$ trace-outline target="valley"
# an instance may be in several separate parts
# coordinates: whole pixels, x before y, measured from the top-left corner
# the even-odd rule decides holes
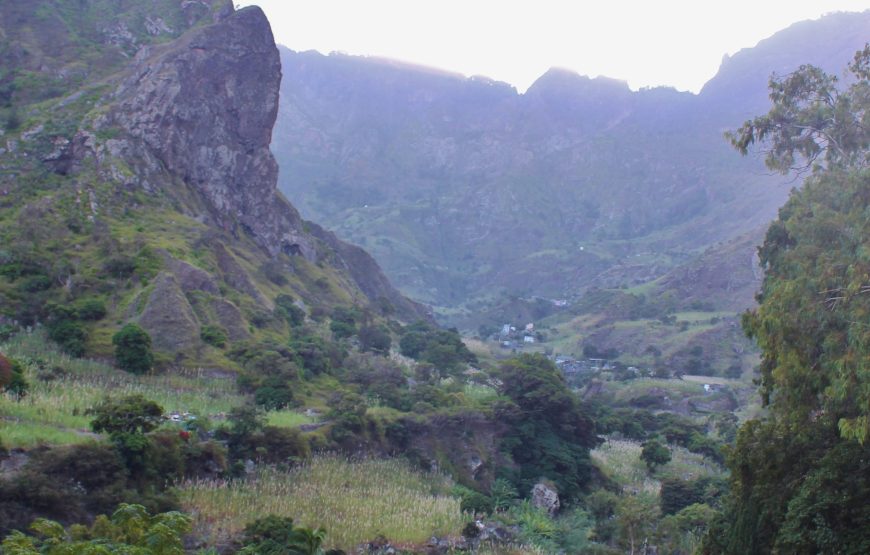
[[[866,45],[870,13],[835,13],[796,24],[723,60],[719,73],[696,95],[662,87],[632,91],[624,82],[552,68],[522,94],[506,83],[371,57],[296,51],[277,45],[265,11],[222,0],[7,0],[0,10],[0,555],[128,553],[138,555],[646,554],[863,553],[868,545],[868,275],[870,45]]]

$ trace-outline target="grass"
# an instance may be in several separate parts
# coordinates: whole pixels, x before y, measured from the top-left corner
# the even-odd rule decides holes
[[[281,410],[279,411],[271,411],[266,414],[268,424],[274,426],[295,428],[305,424],[314,423],[316,420],[302,413],[292,410]]]
[[[244,397],[236,392],[234,380],[226,378],[216,378],[200,370],[186,370],[158,375],[134,376],[97,361],[71,358],[61,353],[39,332],[17,335],[7,344],[0,346],[0,351],[22,362],[25,367],[25,376],[30,385],[28,393],[21,401],[8,394],[0,395],[0,434],[8,447],[27,447],[42,442],[53,444],[68,444],[86,440],[90,435],[88,431],[91,418],[86,411],[107,396],[116,397],[139,394],[160,404],[166,412],[186,411],[204,418],[226,413],[234,407],[244,403]],[[49,382],[39,376],[48,373],[54,368],[61,368],[63,372]]]
[[[498,397],[498,392],[493,387],[486,385],[469,383],[465,385],[463,392],[466,398],[477,403],[481,403],[493,400]]]
[[[625,401],[633,399],[646,393],[652,389],[659,389],[670,392],[676,397],[702,394],[704,392],[702,384],[673,379],[641,378],[624,382],[614,382],[608,385],[614,387],[616,400]]]
[[[320,456],[288,472],[267,469],[246,480],[185,482],[178,489],[183,508],[194,515],[194,532],[213,545],[224,544],[253,520],[272,514],[291,517],[300,525],[326,528],[326,546],[350,551],[361,543],[383,536],[396,545],[418,545],[433,536],[457,536],[464,522],[459,499],[447,495],[448,484],[443,477],[422,474],[411,469],[408,464],[398,460],[371,460],[351,461],[335,457]]]
[[[723,472],[719,467],[706,460],[703,456],[690,452],[684,448],[673,445],[668,446],[671,451],[671,461],[659,468],[652,476],[640,457],[642,450],[641,442],[609,438],[606,442],[591,452],[592,459],[607,475],[627,490],[658,495],[660,487],[660,479],[667,477],[679,478],[683,480],[689,480],[707,476],[720,476]]]
[[[42,444],[66,445],[83,442],[90,437],[88,433],[53,426],[40,423],[36,424],[31,422],[9,421],[0,418],[0,436],[5,447],[30,448]]]

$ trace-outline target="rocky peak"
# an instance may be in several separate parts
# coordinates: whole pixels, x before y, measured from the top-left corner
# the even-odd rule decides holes
[[[144,48],[137,55],[137,62],[115,92],[118,102],[105,124],[120,127],[129,135],[142,140],[148,148],[152,162],[146,172],[167,170],[203,197],[212,223],[235,234],[246,233],[273,256],[281,252],[316,259],[314,241],[303,232],[303,223],[298,213],[276,190],[278,167],[269,149],[272,128],[277,114],[281,69],[279,56],[267,18],[258,7],[249,7],[233,12],[220,12],[214,24],[195,29],[168,45]]]

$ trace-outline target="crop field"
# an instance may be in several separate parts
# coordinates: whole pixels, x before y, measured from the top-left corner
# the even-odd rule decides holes
[[[290,517],[298,524],[310,527],[320,526],[326,530],[326,546],[349,551],[361,543],[383,536],[396,545],[421,544],[433,536],[458,536],[464,523],[459,499],[448,495],[449,483],[443,477],[418,473],[399,460],[366,460],[354,461],[328,456],[319,456],[298,467],[286,472],[265,468],[249,479],[230,481],[221,480],[185,482],[179,486],[179,495],[184,509],[194,516],[194,533],[212,545],[221,545],[244,528],[246,523],[271,514]]]
[[[55,444],[71,444],[90,438],[88,410],[107,396],[111,397],[140,394],[159,403],[166,412],[188,412],[201,418],[219,416],[244,403],[244,397],[238,394],[233,379],[212,376],[202,370],[187,370],[157,375],[136,376],[122,372],[100,362],[71,358],[61,353],[39,331],[28,335],[21,334],[12,341],[0,346],[0,351],[22,362],[30,389],[22,400],[8,394],[0,394],[0,436],[8,447],[29,447],[40,443]]]
[[[642,492],[658,495],[660,486],[660,478],[671,477],[687,480],[701,477],[722,475],[722,469],[706,460],[703,456],[690,452],[682,447],[670,445],[672,460],[658,469],[654,476],[650,474],[645,464],[640,458],[642,448],[640,442],[610,438],[603,444],[591,452],[592,459],[607,475],[623,487]]]

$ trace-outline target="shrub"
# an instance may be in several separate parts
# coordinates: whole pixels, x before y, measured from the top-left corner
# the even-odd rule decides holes
[[[671,460],[671,453],[667,446],[654,438],[643,443],[642,448],[641,458],[646,464],[650,472],[654,471],[655,467],[665,464]]]
[[[113,336],[112,342],[115,347],[115,356],[118,366],[124,370],[136,374],[142,374],[150,370],[153,364],[153,355],[151,351],[151,339],[149,334],[136,324],[127,324]]]
[[[293,399],[293,394],[287,383],[284,379],[277,377],[270,377],[263,380],[261,386],[256,389],[254,393],[254,397],[255,403],[267,410],[278,410],[286,407],[292,403]]]
[[[463,512],[468,512],[474,514],[491,514],[494,508],[492,499],[490,497],[478,492],[469,490],[462,493],[460,507]]]
[[[34,293],[46,290],[52,287],[52,282],[50,278],[44,275],[35,275],[26,278],[20,282],[18,286],[19,290],[28,293]]]
[[[79,323],[72,320],[65,319],[53,322],[47,326],[49,338],[59,344],[64,351],[72,356],[77,357],[83,356],[85,352],[85,342],[87,339],[87,333],[84,327]]]
[[[300,307],[296,306],[295,301],[291,296],[284,294],[276,296],[274,313],[278,317],[286,320],[291,327],[296,327],[302,325],[305,319],[305,313]]]
[[[357,322],[360,316],[359,312],[356,308],[336,307],[333,311],[330,317],[331,319],[330,328],[336,339],[348,338],[357,333]]]
[[[19,362],[13,359],[8,359],[0,353],[0,390],[11,393],[20,398],[26,395],[29,385],[24,376],[24,370]]]
[[[364,351],[369,351],[381,354],[388,354],[391,346],[392,341],[388,330],[383,326],[377,326],[371,325],[369,326],[363,326],[359,331],[360,348]]]
[[[105,317],[107,313],[106,305],[101,299],[89,299],[76,304],[76,311],[80,319],[94,321],[99,320]]]
[[[205,343],[218,348],[222,348],[226,345],[228,338],[226,330],[220,326],[214,325],[206,325],[201,328],[200,337]]]

